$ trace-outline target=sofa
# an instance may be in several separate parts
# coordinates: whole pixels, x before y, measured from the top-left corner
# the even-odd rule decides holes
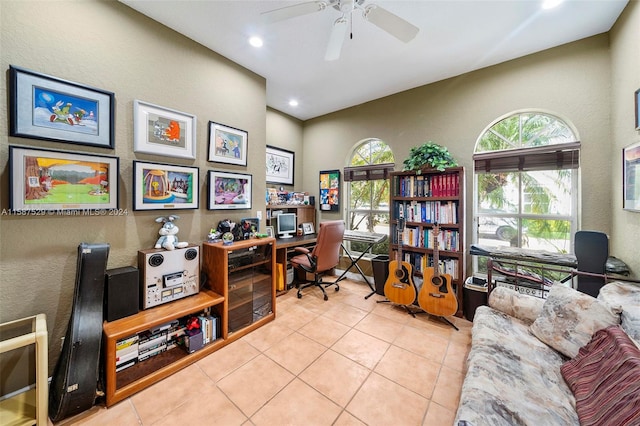
[[[640,284],[617,281],[603,286],[597,299],[561,284],[553,285],[546,300],[522,294],[504,287],[497,287],[491,292],[488,300],[489,306],[482,306],[477,309],[473,320],[471,348],[467,359],[467,367],[454,426],[575,425],[640,426],[640,302]]]

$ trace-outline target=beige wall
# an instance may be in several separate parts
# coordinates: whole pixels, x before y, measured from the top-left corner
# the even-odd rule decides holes
[[[23,145],[118,156],[120,160],[120,207],[128,210],[128,215],[119,217],[26,217],[0,216],[0,322],[40,313],[46,313],[50,338],[50,371],[57,357],[70,314],[76,273],[77,246],[81,242],[107,242],[111,245],[108,267],[137,266],[137,250],[152,248],[158,237],[159,226],[153,221],[165,211],[132,212],[132,159],[144,160],[200,167],[200,209],[173,211],[181,216],[178,222],[180,240],[198,243],[205,239],[209,229],[225,217],[236,219],[253,216],[257,208],[264,212],[266,120],[266,81],[259,76],[115,1],[35,2],[0,1],[0,69],[7,71],[11,64],[114,92],[116,97],[116,142],[113,150],[86,146],[8,137],[7,97],[0,103],[1,209],[8,209],[8,144]],[[196,161],[133,153],[133,99],[140,100],[197,115],[197,157]],[[211,212],[206,209],[206,172],[212,169],[253,174],[253,209],[227,213]],[[210,120],[248,131],[248,167],[233,166],[207,162],[207,124]],[[11,376],[25,374],[17,367],[8,374],[3,370],[0,394],[4,394]],[[7,94],[7,77],[0,84],[0,93]]]
[[[270,188],[278,188],[282,186],[289,191],[303,191],[307,190],[303,185],[303,174],[304,166],[302,162],[303,158],[301,154],[303,146],[302,133],[303,122],[299,120],[274,109],[267,108],[266,119],[266,140],[268,145],[299,153],[294,156],[294,185],[286,185],[266,184]]]
[[[611,178],[611,205],[609,210],[612,222],[610,237],[610,248],[612,253],[629,264],[636,277],[640,276],[640,258],[638,254],[640,247],[640,213],[623,210],[622,190],[622,148],[631,144],[640,142],[640,131],[634,130],[634,104],[633,93],[640,88],[640,2],[635,0],[630,2],[611,32],[611,62],[612,66],[611,89],[611,116],[612,166],[610,170]],[[607,205],[600,207],[606,210]]]

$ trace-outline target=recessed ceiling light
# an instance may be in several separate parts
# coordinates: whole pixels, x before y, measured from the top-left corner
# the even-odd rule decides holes
[[[298,101],[294,99],[293,99],[289,101],[289,105],[293,107],[299,106],[298,105]]]
[[[260,37],[256,36],[254,36],[249,39],[249,43],[254,47],[262,47],[263,45],[263,41]]]
[[[543,9],[551,9],[556,7],[561,4],[564,0],[544,0],[542,6]]]

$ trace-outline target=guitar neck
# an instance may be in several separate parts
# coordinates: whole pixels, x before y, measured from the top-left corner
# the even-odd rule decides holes
[[[437,224],[437,222],[433,228],[434,236],[433,259],[433,276],[437,278],[440,274],[439,269],[439,245],[438,240],[439,228]]]

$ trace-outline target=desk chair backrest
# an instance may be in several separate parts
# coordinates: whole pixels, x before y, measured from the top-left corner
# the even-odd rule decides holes
[[[609,243],[607,235],[601,232],[595,231],[577,231],[575,235],[574,243],[577,262],[577,270],[580,272],[586,272],[596,274],[604,274],[606,269],[606,262],[609,255]],[[600,277],[584,276],[578,275],[578,291],[597,297],[600,289],[605,283],[605,279]]]
[[[319,224],[319,230],[316,245],[312,251],[311,256],[317,259],[316,272],[323,272],[335,267],[339,262],[341,244],[343,240],[345,225],[344,220],[336,220],[332,221],[324,221]]]

